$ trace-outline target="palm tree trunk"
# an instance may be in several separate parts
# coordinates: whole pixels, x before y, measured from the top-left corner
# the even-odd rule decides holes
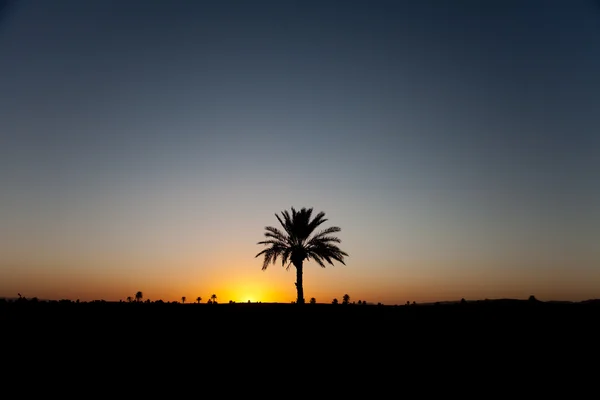
[[[295,264],[295,265],[297,272],[297,279],[296,283],[297,293],[297,304],[304,304],[303,287],[303,264],[301,260],[299,263]]]

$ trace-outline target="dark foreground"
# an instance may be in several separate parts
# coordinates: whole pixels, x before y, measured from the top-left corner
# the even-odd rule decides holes
[[[600,301],[561,304],[533,301],[482,301],[463,304],[418,305],[402,306],[308,304],[199,304],[31,302],[0,302],[0,324],[4,366],[11,366],[10,370],[49,377],[62,376],[71,380],[93,379],[92,386],[116,391],[117,382],[146,390],[161,386],[197,391],[199,386],[221,390],[223,395],[235,392],[260,393],[267,388],[261,381],[288,379],[297,386],[277,391],[293,397],[310,387],[324,385],[330,392],[317,397],[339,397],[343,394],[365,398],[383,397],[392,389],[432,396],[441,393],[453,397],[466,391],[474,392],[477,398],[496,398],[504,391],[508,397],[561,393],[568,398],[597,379],[600,331]],[[449,377],[452,386],[441,385]],[[225,387],[220,379],[228,376]],[[172,398],[173,392],[159,397]],[[357,392],[366,386],[370,392]]]
[[[573,335],[583,336],[600,330],[600,301],[576,303],[562,303],[510,300],[487,300],[474,302],[428,305],[385,306],[381,305],[283,304],[206,304],[93,302],[83,303],[67,302],[38,302],[26,301],[0,302],[0,316],[4,332],[36,332],[45,337],[52,335],[109,335],[105,337],[136,335],[150,337],[160,334],[177,337],[182,341],[214,338],[237,340],[251,334],[263,332],[278,337],[311,332],[322,336],[352,337],[359,341],[362,334],[383,337],[411,337],[416,340],[435,337],[439,340],[451,337],[475,336],[480,338],[519,335],[540,335],[557,338]]]

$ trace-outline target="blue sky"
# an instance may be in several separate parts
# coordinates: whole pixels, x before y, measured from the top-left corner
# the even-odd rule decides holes
[[[331,225],[341,227],[342,248],[350,254],[347,265],[324,270],[315,265],[306,268],[306,295],[329,301],[344,294],[390,303],[469,297],[537,297],[577,300],[599,296],[600,185],[600,5],[591,1],[182,1],[9,1],[0,14],[0,226],[0,295],[13,296],[17,290],[41,297],[124,298],[140,289],[156,298],[194,297],[217,290],[234,297],[249,284],[255,296],[280,302],[294,299],[293,275],[276,266],[263,273],[256,258],[264,226],[277,224],[274,213],[295,206],[325,211]]]

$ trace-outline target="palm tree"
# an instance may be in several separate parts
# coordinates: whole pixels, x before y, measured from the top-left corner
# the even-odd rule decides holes
[[[139,291],[135,294],[135,298],[137,302],[140,302],[141,301],[143,297],[143,293],[140,291]]]
[[[316,298],[312,297],[310,300],[310,304],[316,304]]]
[[[333,261],[337,261],[345,265],[343,257],[349,255],[337,247],[336,243],[341,243],[341,239],[330,235],[342,230],[338,227],[331,227],[320,231],[313,235],[314,230],[327,220],[324,212],[320,212],[311,220],[313,208],[303,208],[298,212],[292,206],[291,214],[286,210],[281,212],[281,216],[274,214],[285,231],[269,226],[265,227],[266,232],[264,234],[267,239],[258,243],[269,247],[259,252],[256,256],[264,255],[262,270],[266,270],[270,263],[276,264],[277,257],[281,257],[282,265],[288,270],[292,263],[296,269],[297,304],[304,304],[302,273],[303,273],[303,261],[313,259],[324,269],[326,262],[334,266]]]
[[[127,302],[130,302],[128,303],[132,302],[133,298],[130,296],[127,297]]]
[[[198,305],[202,299],[200,296],[198,298],[197,296],[196,302],[197,300]]]
[[[184,295],[181,299],[183,304],[185,303],[186,299],[186,298]]]
[[[347,294],[346,293],[343,297],[343,301],[342,304],[349,304],[350,296]]]
[[[338,299],[336,298],[335,297],[332,301],[332,305],[333,304],[337,305],[338,303]]]
[[[216,294],[212,294],[211,297],[212,303],[214,304],[218,303],[216,302],[217,296]]]

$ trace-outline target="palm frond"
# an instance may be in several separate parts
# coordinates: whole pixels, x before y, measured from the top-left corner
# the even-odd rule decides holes
[[[344,257],[349,255],[343,251],[333,244],[320,242],[317,242],[309,247],[307,252],[309,253],[312,259],[317,257],[326,261],[330,264],[334,265],[332,260],[338,261],[345,266]]]
[[[282,267],[284,267],[287,262],[288,264],[286,268],[286,270],[289,269],[290,265],[291,265],[291,261],[288,262],[288,259],[289,261],[291,257],[292,251],[292,247],[288,246],[283,250],[281,257],[282,257]]]
[[[262,270],[266,270],[268,266],[272,263],[275,264],[278,257],[281,253],[283,249],[279,246],[273,245],[273,246],[266,249],[265,249],[255,256],[257,257],[261,255],[261,254],[264,255]]]
[[[292,207],[292,213],[290,223],[291,221],[291,226],[289,226],[287,230],[290,236],[292,242],[298,245],[303,245],[308,239],[316,227],[320,223],[319,221],[322,217],[323,213],[319,213],[317,216],[317,223],[311,220],[313,209],[311,208],[303,208],[298,211]]]
[[[307,257],[308,260],[312,259],[318,263],[322,268],[324,268],[326,267],[321,258],[319,255],[311,252],[309,252],[309,254]]]
[[[288,241],[288,237],[283,232],[276,228],[269,226],[265,227],[266,232],[264,234],[264,236],[276,239],[282,242],[286,242]]]
[[[341,241],[338,237],[332,236],[325,236],[317,238],[313,238],[307,243],[307,247],[313,245],[318,245],[324,243],[324,244],[332,242],[337,243],[341,243]]]
[[[349,255],[339,249],[336,244],[341,243],[340,239],[332,234],[342,230],[338,227],[332,227],[324,229],[313,235],[316,229],[327,220],[324,212],[320,212],[312,218],[313,214],[313,208],[302,208],[298,210],[291,206],[290,211],[285,210],[275,215],[283,230],[269,226],[265,227],[264,237],[267,239],[257,243],[268,246],[254,257],[264,256],[262,269],[265,270],[271,263],[275,264],[279,256],[283,267],[289,269],[292,264],[312,259],[322,267],[327,263],[332,265],[335,260],[345,265],[344,257]]]
[[[335,226],[333,227],[327,228],[318,232],[318,233],[312,236],[311,241],[319,239],[323,237],[332,233],[340,232],[341,230],[341,228]]]
[[[325,213],[323,212],[319,212],[311,222],[309,223],[308,228],[311,234],[318,226],[327,221],[329,219],[323,218],[325,217]]]
[[[284,211],[280,214],[282,214],[282,217],[281,217],[277,214],[275,214],[276,217],[279,222],[288,235],[289,235],[290,232],[288,231],[289,227],[288,229],[289,224],[287,223],[289,219],[289,216],[287,216],[287,211]],[[282,219],[283,216],[283,221]]]

